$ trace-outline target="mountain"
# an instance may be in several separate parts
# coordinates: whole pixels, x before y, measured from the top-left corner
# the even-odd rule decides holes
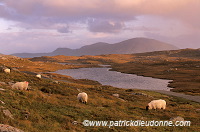
[[[52,52],[48,53],[20,53],[12,54],[12,55],[24,58],[28,58],[44,56],[51,56],[60,55],[73,56],[92,55],[111,54],[126,54],[139,53],[157,51],[170,50],[174,50],[178,49],[178,48],[170,44],[162,42],[157,40],[145,38],[132,38],[118,43],[112,44],[110,44],[102,42],[96,43],[91,45],[87,45],[82,47],[78,49],[60,48],[59,48]]]

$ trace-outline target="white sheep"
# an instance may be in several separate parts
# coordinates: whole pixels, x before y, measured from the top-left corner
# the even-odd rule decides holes
[[[157,100],[154,100],[147,104],[149,105],[146,106],[146,110],[153,109],[165,109],[166,107],[166,101],[161,99]]]
[[[26,81],[22,82],[18,82],[12,85],[12,89],[23,90],[27,90],[28,88],[28,84],[30,84]]]
[[[10,73],[11,70],[7,68],[6,67],[3,71],[6,73]]]
[[[37,78],[41,78],[42,77],[41,74],[37,74],[36,76]]]
[[[87,93],[83,92],[81,93],[79,93],[77,97],[77,99],[81,102],[86,104],[88,99],[88,97]]]

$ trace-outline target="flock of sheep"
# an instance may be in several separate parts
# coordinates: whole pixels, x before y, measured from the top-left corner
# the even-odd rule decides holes
[[[23,90],[27,90],[28,88],[28,86],[29,82],[25,81],[23,82],[16,82],[16,83],[12,85],[12,89]],[[88,95],[84,92],[82,92],[77,95],[77,99],[81,102],[86,104],[88,99]],[[11,71],[9,68],[2,68],[2,71],[9,74]],[[37,74],[36,77],[38,78],[42,78],[41,74]]]
[[[166,101],[161,99],[157,100],[153,100],[149,103],[148,104],[146,107],[146,110],[153,109],[165,109],[166,107]],[[28,88],[28,84],[30,84],[26,81],[22,82],[16,82],[16,83],[12,85],[12,89],[23,90],[27,90]],[[88,96],[87,93],[83,92],[82,92],[77,95],[77,99],[82,103],[86,104],[88,100]],[[3,70],[5,73],[9,73],[12,71],[8,68],[4,68]],[[42,76],[39,74],[36,75],[37,78],[41,78]]]

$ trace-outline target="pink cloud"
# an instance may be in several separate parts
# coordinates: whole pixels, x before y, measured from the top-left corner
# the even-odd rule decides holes
[[[103,20],[105,21],[99,20],[92,20],[88,22],[88,27],[89,31],[94,32],[98,32],[113,33],[117,33],[121,31],[124,27],[124,23],[120,22],[111,21],[107,21]]]
[[[133,37],[139,34],[145,34],[142,32],[149,32],[153,34],[155,38],[161,32],[162,38],[164,41],[166,37],[168,37],[170,25],[174,24],[173,22],[176,21],[185,26],[184,30],[180,32],[174,31],[173,34],[183,35],[186,31],[185,29],[190,29],[188,34],[199,34],[200,20],[199,14],[200,10],[200,0],[84,0],[25,0],[0,0],[0,18],[15,22],[12,26],[15,30],[19,30],[26,33],[19,33],[17,38],[12,32],[14,30],[10,30],[12,40],[5,39],[0,37],[1,42],[16,44],[22,43],[27,44],[34,45],[41,42],[45,45],[48,43],[53,45],[53,43],[58,44],[57,41],[62,45],[67,42],[59,40],[61,37],[53,38],[51,34],[37,34],[39,29],[45,32],[56,32],[58,36],[67,35],[74,35],[73,38],[80,39],[72,43],[81,43],[83,39],[88,40],[90,39],[85,37],[85,32],[96,35],[97,34],[101,34],[99,38],[109,39],[108,38],[110,34],[113,38],[111,39],[118,39],[119,35],[122,38]],[[148,16],[152,18],[151,23],[138,18],[142,16]],[[177,26],[171,26],[173,30],[177,30]],[[156,21],[159,20],[152,17],[159,17],[162,21]],[[179,37],[179,39],[171,39],[177,41],[184,37]],[[200,40],[197,37],[195,42]],[[172,24],[168,23],[172,19]],[[37,37],[43,35],[46,37]],[[82,26],[75,27],[80,24]],[[35,37],[35,40],[30,39]],[[189,35],[188,40],[191,38]],[[106,33],[107,37],[104,36]],[[166,21],[164,24],[163,21]]]
[[[13,9],[20,14],[27,15],[34,15],[50,17],[60,16],[65,17],[70,17],[75,16],[82,17],[80,16],[91,17],[101,17],[106,16],[120,18],[131,18],[136,15],[146,15],[144,14],[156,15],[177,16],[181,14],[184,14],[188,17],[188,13],[192,19],[195,14],[198,14],[200,3],[200,1],[196,0],[180,0],[182,1],[174,0],[155,0],[151,1],[147,0],[111,0],[107,1],[99,0],[86,1],[78,0],[41,0],[18,0],[18,2],[11,0],[3,0],[2,2],[8,7],[12,9]]]
[[[88,19],[89,18],[101,19],[106,21],[109,20],[113,20],[119,23],[131,20],[135,20],[137,16],[146,15],[152,15],[165,17],[173,19],[177,19],[185,23],[186,23],[192,27],[200,28],[200,17],[198,17],[200,10],[200,0],[180,0],[182,1],[174,0],[152,0],[154,1],[146,0],[110,0],[108,1],[98,0],[87,1],[75,0],[18,0],[17,2],[12,0],[3,0],[4,5],[0,5],[0,9],[1,11],[0,16],[7,19],[21,22],[31,24],[34,28],[34,26],[39,24],[44,25],[43,23],[48,23],[49,25],[55,23],[65,23],[80,22]]]

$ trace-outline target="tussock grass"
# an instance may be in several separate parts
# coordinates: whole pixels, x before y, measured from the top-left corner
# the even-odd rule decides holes
[[[130,90],[115,88],[108,86],[94,85],[94,86],[79,84],[78,83],[79,87],[74,88],[74,86],[64,82],[59,82],[59,84],[55,84],[49,80],[42,79],[38,80],[31,76],[26,75],[17,79],[18,80],[23,79],[31,79],[32,81],[30,85],[32,89],[31,91],[22,91],[12,90],[8,87],[4,86],[5,91],[0,91],[0,99],[4,101],[6,109],[9,109],[14,116],[14,120],[8,118],[4,116],[2,112],[0,112],[1,116],[0,122],[5,124],[9,124],[16,127],[26,131],[69,131],[67,130],[84,131],[86,130],[91,131],[154,131],[170,130],[171,131],[175,129],[179,130],[178,128],[160,127],[114,127],[110,128],[104,127],[85,127],[80,124],[74,125],[73,121],[81,122],[86,119],[89,120],[101,120],[105,121],[114,120],[139,120],[143,119],[148,120],[169,120],[170,118],[178,115],[184,117],[187,121],[187,119],[191,120],[193,125],[190,127],[184,127],[184,129],[190,131],[190,130],[194,131],[198,129],[199,115],[196,110],[200,105],[197,103],[177,99],[173,97],[168,96],[157,93],[146,91],[134,90]],[[158,99],[160,98],[165,99],[168,104],[167,110],[145,111],[145,107],[147,103],[153,99]],[[85,92],[89,94],[89,99],[88,104],[82,104],[77,101],[76,96],[79,92],[75,89],[78,88]],[[130,93],[141,92],[150,96],[134,95]],[[40,89],[47,87],[50,89],[52,89],[51,92],[45,92]],[[115,93],[119,93],[121,99],[111,96]],[[29,113],[26,120],[24,113]],[[16,73],[11,73],[10,78],[15,77],[11,74],[18,74]]]

